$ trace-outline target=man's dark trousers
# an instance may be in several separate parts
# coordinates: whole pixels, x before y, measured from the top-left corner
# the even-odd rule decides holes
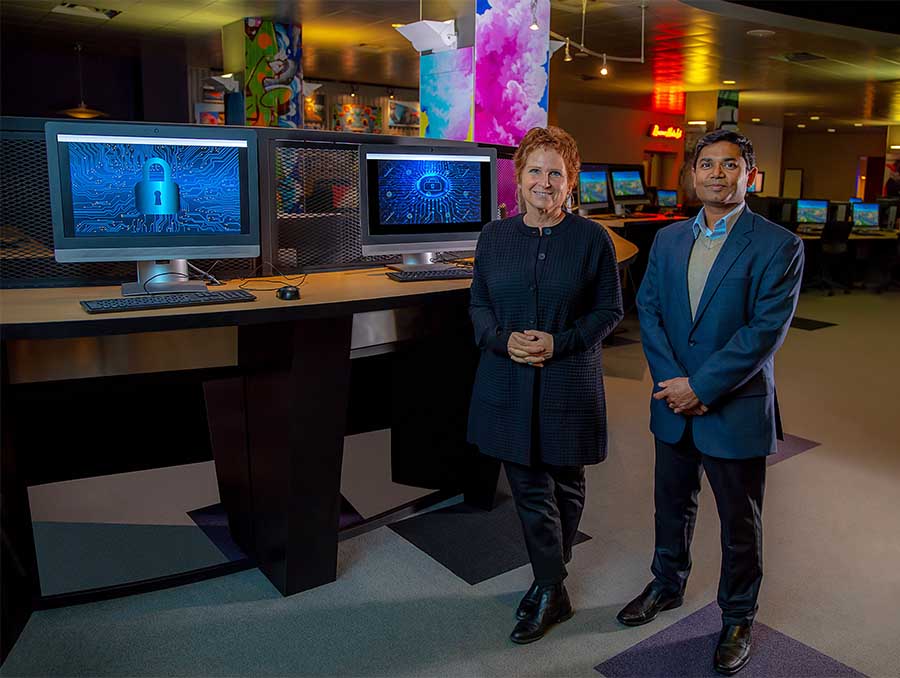
[[[673,445],[656,438],[655,491],[655,518],[656,546],[651,570],[658,584],[674,594],[683,593],[691,568],[690,545],[695,525],[702,472],[706,473],[715,496],[721,527],[722,562],[717,601],[722,611],[724,624],[751,624],[757,610],[757,600],[762,577],[762,526],[761,517],[765,480],[766,460],[764,456],[736,460],[719,458],[703,454],[695,447],[690,419],[682,439]]]

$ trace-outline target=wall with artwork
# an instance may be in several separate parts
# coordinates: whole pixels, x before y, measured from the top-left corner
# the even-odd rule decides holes
[[[474,57],[475,51],[473,46],[450,51],[424,55],[420,59],[420,97],[421,107],[420,132],[422,137],[469,141],[473,140],[473,119]]]
[[[322,82],[313,92],[304,98],[304,126],[308,129],[315,129],[351,131],[368,131],[371,123],[371,133],[388,134],[398,136],[419,136],[419,117],[418,90],[406,88],[390,88],[368,85],[360,85],[336,82]]]

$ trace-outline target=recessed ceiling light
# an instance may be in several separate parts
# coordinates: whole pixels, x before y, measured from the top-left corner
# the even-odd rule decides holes
[[[816,116],[818,115],[814,116],[810,116],[810,118],[808,118],[812,121],[816,121],[820,120],[820,116]]]
[[[392,22],[391,27],[396,29],[397,28],[403,27],[407,24],[401,23],[393,23]]]
[[[863,125],[863,123],[854,123],[854,126],[857,127],[862,127]]]
[[[749,30],[746,34],[753,37],[762,38],[767,38],[771,37],[775,35],[775,31],[764,29],[755,29]]]
[[[706,125],[706,121],[704,120],[694,120],[692,121],[688,121],[687,124],[690,125]]]
[[[752,122],[757,123],[761,122],[761,119],[757,117],[755,117],[751,119]]]
[[[797,123],[797,127],[802,129],[806,127],[806,125],[802,123],[798,124]]]
[[[836,129],[834,128],[829,128],[828,127],[827,132],[831,133],[835,133],[836,131]]]
[[[892,150],[900,150],[900,145],[891,145],[890,148]]]
[[[736,84],[736,81],[734,80],[723,80],[722,83],[728,85],[732,85]]]

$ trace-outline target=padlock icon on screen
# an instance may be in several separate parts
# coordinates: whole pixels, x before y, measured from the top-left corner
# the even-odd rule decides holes
[[[134,190],[137,210],[146,215],[176,215],[180,208],[180,192],[178,184],[173,181],[171,167],[167,161],[158,157],[152,157],[143,163],[143,179],[135,185]],[[153,166],[160,166],[163,172],[162,181],[150,181],[150,171]]]

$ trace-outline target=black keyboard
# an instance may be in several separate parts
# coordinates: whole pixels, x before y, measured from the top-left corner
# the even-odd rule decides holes
[[[386,275],[393,280],[399,282],[425,281],[432,280],[442,280],[469,279],[473,277],[473,269],[468,267],[459,267],[437,270],[390,271]]]
[[[191,306],[255,301],[257,297],[244,289],[197,292],[174,293],[106,299],[81,301],[80,303],[87,312],[93,314]]]

